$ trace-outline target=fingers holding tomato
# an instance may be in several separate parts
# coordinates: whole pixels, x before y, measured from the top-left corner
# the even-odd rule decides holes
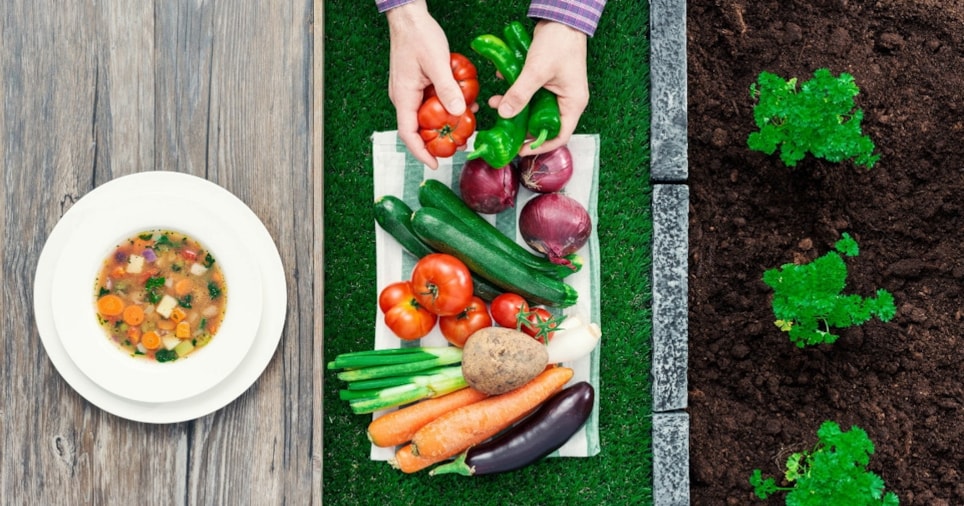
[[[450,59],[450,63],[453,75],[461,90],[464,98],[467,105],[473,104],[479,95],[480,87],[477,70],[474,64],[464,55],[457,53],[451,53]],[[430,86],[425,90],[424,99],[437,95],[433,86]]]
[[[446,110],[436,95],[427,99],[421,106],[418,111],[419,134],[426,145],[426,149],[435,157],[450,157],[461,147],[466,145],[468,138],[476,131],[476,119],[471,109],[467,108],[463,114],[457,116],[451,114]]]

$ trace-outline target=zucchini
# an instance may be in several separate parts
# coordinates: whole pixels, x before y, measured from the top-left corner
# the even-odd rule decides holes
[[[453,255],[461,260],[473,272],[505,290],[522,296],[531,302],[554,307],[565,307],[573,305],[577,300],[578,292],[571,286],[560,280],[530,268],[507,256],[484,238],[484,234],[460,221],[447,211],[438,208],[422,207],[412,214],[412,227],[418,237],[435,250]]]
[[[413,231],[411,222],[412,210],[406,203],[397,197],[390,195],[386,195],[376,199],[374,207],[375,219],[379,226],[391,235],[404,249],[417,258],[421,258],[435,251],[423,242]],[[474,294],[486,301],[491,301],[504,291],[477,275],[473,274],[473,282]]]
[[[412,229],[411,222],[412,209],[403,201],[397,197],[390,195],[386,195],[376,199],[374,209],[375,219],[379,226],[395,238],[404,249],[417,258],[421,258],[435,251],[430,248],[417,237]]]
[[[562,279],[578,270],[582,265],[581,260],[577,255],[572,259],[573,267],[553,263],[546,258],[533,253],[500,231],[465,204],[463,200],[447,185],[435,179],[426,179],[421,184],[419,190],[419,201],[422,206],[443,209],[478,233],[480,239],[488,242],[500,251],[507,257],[532,269],[554,277],[558,279]]]

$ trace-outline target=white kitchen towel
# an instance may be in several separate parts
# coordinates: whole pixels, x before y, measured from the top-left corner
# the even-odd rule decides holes
[[[599,135],[580,134],[572,137],[568,145],[573,157],[574,175],[563,191],[587,207],[592,221],[592,233],[588,242],[578,253],[584,262],[581,270],[565,279],[579,294],[576,305],[561,311],[567,315],[579,315],[599,324],[603,331],[601,342],[589,356],[566,365],[576,372],[570,384],[587,380],[594,386],[596,399],[593,411],[586,425],[552,456],[573,457],[586,457],[598,454],[600,450],[598,427],[600,389],[599,360],[600,348],[605,340],[605,325],[600,320],[600,276],[598,235],[596,231],[599,160]],[[374,199],[391,194],[405,201],[413,210],[419,208],[418,189],[424,179],[433,178],[449,185],[459,194],[458,181],[467,153],[471,151],[474,137],[470,139],[466,151],[460,151],[450,158],[441,159],[437,171],[425,166],[411,155],[397,136],[397,130],[373,133],[373,159]],[[377,295],[387,284],[409,278],[417,259],[404,250],[389,234],[374,222],[376,243]],[[536,195],[521,187],[515,206],[495,215],[483,215],[500,230],[526,245],[518,233],[517,218],[525,202]],[[402,343],[386,326],[376,304],[374,349],[400,347]],[[427,346],[443,346],[448,344],[437,327],[416,344]],[[371,450],[372,460],[387,460],[394,455],[394,449],[373,446]],[[384,411],[372,414],[374,418],[383,415]]]

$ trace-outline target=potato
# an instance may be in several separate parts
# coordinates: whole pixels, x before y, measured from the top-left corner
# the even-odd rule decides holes
[[[463,348],[462,373],[469,386],[490,395],[498,395],[515,389],[529,382],[546,368],[548,361],[548,353],[545,345],[524,333],[510,328],[488,327],[477,331],[468,337]]]

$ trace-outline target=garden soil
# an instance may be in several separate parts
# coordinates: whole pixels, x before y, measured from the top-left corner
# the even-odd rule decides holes
[[[964,223],[964,0],[693,0],[688,3],[690,246],[689,412],[691,416],[691,496],[693,505],[783,504],[783,494],[764,502],[755,499],[747,479],[755,468],[779,478],[788,454],[813,447],[817,428],[825,419],[863,428],[877,447],[869,466],[906,505],[964,505]],[[745,140],[754,127],[749,87],[762,70],[804,81],[822,67],[853,75],[861,91],[855,102],[865,112],[863,131],[873,139],[882,158],[872,170],[808,157],[791,169],[777,158],[748,150]],[[898,314],[889,322],[873,321],[840,331],[837,343],[799,349],[774,325],[769,288],[760,280],[764,271],[790,262],[807,262],[830,250],[845,231],[859,242],[860,256],[848,258],[848,293],[870,296],[880,287],[894,294]]]

